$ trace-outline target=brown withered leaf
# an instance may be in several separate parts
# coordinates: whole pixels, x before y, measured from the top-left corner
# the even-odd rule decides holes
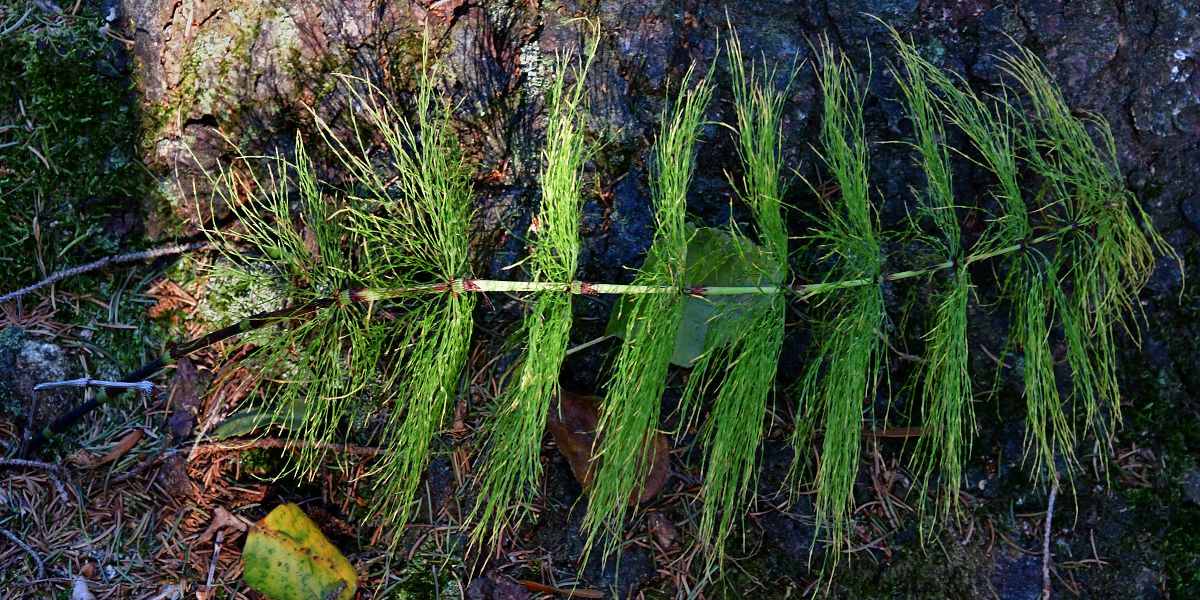
[[[199,374],[193,363],[188,358],[181,358],[177,364],[172,390],[172,412],[168,419],[168,423],[171,433],[176,440],[184,439],[190,435],[195,425],[199,407]]]
[[[649,530],[658,546],[664,549],[669,549],[675,547],[679,536],[677,528],[668,516],[662,512],[655,510],[647,513],[646,517]]]
[[[599,418],[600,397],[576,395],[564,390],[559,401],[552,403],[546,424],[559,450],[567,460],[574,475],[581,485],[585,493],[590,493],[594,470],[593,450],[596,440],[596,430]],[[652,439],[652,462],[640,495],[632,495],[628,504],[632,505],[652,499],[666,484],[670,476],[669,463],[669,450],[666,438],[661,432],[656,432]]]
[[[121,438],[108,453],[96,462],[94,466],[100,466],[117,461],[136,446],[144,434],[143,429],[133,429]]]
[[[223,529],[229,529],[238,532],[245,532],[249,526],[246,520],[231,513],[223,507],[219,506],[214,509],[212,519],[209,525],[203,533],[197,538],[196,543],[204,543],[210,540],[214,539],[216,533]]]

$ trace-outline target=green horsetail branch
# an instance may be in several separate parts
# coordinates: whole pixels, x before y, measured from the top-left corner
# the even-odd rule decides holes
[[[145,382],[187,355],[234,337],[253,342],[246,360],[273,387],[260,408],[275,414],[305,411],[290,435],[308,442],[288,467],[307,477],[341,456],[331,452],[365,411],[386,407],[372,472],[377,492],[370,512],[395,527],[408,521],[434,440],[458,399],[480,293],[520,293],[530,304],[514,343],[523,350],[485,419],[478,499],[468,518],[475,544],[495,543],[532,517],[543,436],[568,348],[574,296],[615,295],[620,344],[612,360],[600,410],[585,527],[588,552],[618,553],[625,517],[645,484],[675,346],[696,297],[710,310],[703,350],[692,358],[679,413],[688,426],[709,415],[696,431],[703,457],[699,540],[710,562],[721,562],[728,534],[755,497],[758,455],[775,389],[788,301],[802,301],[819,329],[797,386],[793,443],[797,457],[817,456],[815,470],[798,457],[788,484],[793,494],[815,487],[818,528],[835,549],[850,539],[853,496],[866,417],[878,392],[888,389],[886,284],[929,282],[923,360],[914,371],[921,434],[913,456],[922,492],[942,487],[937,513],[952,517],[975,429],[968,314],[976,278],[993,271],[1010,325],[1006,351],[1022,356],[1019,372],[1026,409],[1026,452],[1037,481],[1050,484],[1079,467],[1074,448],[1084,434],[1108,444],[1119,415],[1115,335],[1135,310],[1157,253],[1174,256],[1123,184],[1107,123],[1072,113],[1045,67],[1026,50],[999,57],[1005,82],[991,94],[979,94],[895,35],[898,63],[891,66],[912,131],[910,154],[925,180],[912,182],[916,211],[892,232],[880,223],[869,175],[870,152],[863,115],[866,94],[852,63],[825,42],[817,47],[817,83],[823,102],[815,150],[834,191],[823,196],[812,230],[790,239],[785,224],[784,106],[796,70],[783,73],[745,58],[735,35],[725,44],[734,122],[727,124],[740,164],[728,183],[751,217],[749,226],[729,226],[727,248],[743,273],[714,273],[690,257],[696,230],[687,221],[687,198],[716,90],[714,73],[689,72],[665,108],[648,167],[656,232],[644,264],[628,284],[586,281],[578,273],[587,164],[598,141],[589,139],[587,77],[600,33],[594,28],[582,56],[561,56],[547,90],[537,229],[531,232],[524,280],[478,279],[469,269],[470,171],[451,126],[452,104],[434,93],[435,67],[423,62],[414,106],[404,114],[366,81],[342,77],[354,104],[348,129],[336,130],[314,114],[321,144],[346,176],[338,182],[321,182],[300,137],[293,158],[243,157],[211,176],[216,197],[236,216],[237,228],[207,230],[223,276],[278,292],[273,308],[177,346],[117,383]],[[123,385],[110,385],[27,440],[25,456],[96,408],[128,392]],[[952,158],[973,162],[992,182],[977,198],[956,197]],[[893,236],[920,242],[920,258],[902,258],[887,241]],[[988,223],[981,236],[964,232],[967,210],[984,213]],[[1071,377],[1056,369],[1050,340],[1062,339]],[[950,147],[951,132],[960,134],[969,147]]]

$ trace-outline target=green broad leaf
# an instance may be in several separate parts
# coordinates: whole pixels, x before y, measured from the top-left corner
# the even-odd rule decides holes
[[[273,600],[349,600],[354,597],[357,586],[357,575],[352,565],[297,505],[289,503],[276,507],[267,516],[250,527],[243,553],[243,576],[248,585]]]
[[[741,235],[710,227],[691,228],[686,262],[687,285],[710,287],[776,285],[781,283],[780,276],[771,277],[769,270],[769,255],[766,250]],[[734,314],[749,300],[748,295],[703,297],[691,296],[686,297],[682,322],[677,334],[671,360],[672,364],[690,368],[705,351],[724,345],[727,336],[710,327],[715,319]],[[630,298],[622,296],[618,299],[607,327],[606,334],[624,338],[628,319]],[[653,267],[657,259],[655,253],[651,253],[644,268]]]
[[[304,423],[308,413],[307,406],[303,401],[298,400],[291,403],[277,412],[270,411],[260,406],[253,406],[239,410],[225,419],[212,430],[210,437],[220,440],[244,436],[263,428],[273,426],[277,426],[290,431],[294,431],[300,429]]]

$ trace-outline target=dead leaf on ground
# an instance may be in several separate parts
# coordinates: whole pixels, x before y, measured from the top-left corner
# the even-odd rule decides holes
[[[80,449],[70,453],[64,458],[64,462],[71,465],[79,467],[89,468],[97,465],[101,457],[95,453],[84,449]]]
[[[158,595],[146,600],[181,600],[184,596],[184,588],[182,584],[175,583],[177,584],[170,584],[162,588]]]
[[[246,520],[231,513],[223,507],[217,507],[213,512],[213,518],[206,530],[197,538],[197,543],[203,543],[209,541],[220,529],[229,528],[241,532],[247,531],[249,525]]]
[[[123,437],[116,444],[110,451],[95,464],[95,466],[102,466],[116,461],[134,448],[144,435],[143,429],[138,428],[130,431]]]
[[[600,397],[584,396],[563,391],[560,402],[553,403],[546,423],[560,451],[567,460],[573,473],[586,493],[590,493],[594,472],[593,448],[596,441],[596,430],[599,418]],[[666,438],[661,432],[655,432],[651,443],[653,447],[650,467],[640,495],[635,494],[629,499],[631,505],[651,499],[664,487],[669,478],[669,450]]]
[[[666,549],[674,547],[679,536],[677,528],[668,516],[662,512],[658,511],[650,511],[647,515],[647,521],[649,529],[656,543],[662,548]]]
[[[194,428],[199,410],[199,374],[193,363],[185,357],[180,359],[177,364],[171,390],[172,412],[168,419],[169,429],[176,440],[183,439],[189,436]]]

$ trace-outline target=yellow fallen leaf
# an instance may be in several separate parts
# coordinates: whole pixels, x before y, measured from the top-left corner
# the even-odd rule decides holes
[[[289,503],[277,507],[263,519],[251,526],[243,551],[243,577],[250,586],[274,600],[301,600],[326,599],[349,600],[354,597],[357,585],[357,575],[352,565],[297,505]]]

